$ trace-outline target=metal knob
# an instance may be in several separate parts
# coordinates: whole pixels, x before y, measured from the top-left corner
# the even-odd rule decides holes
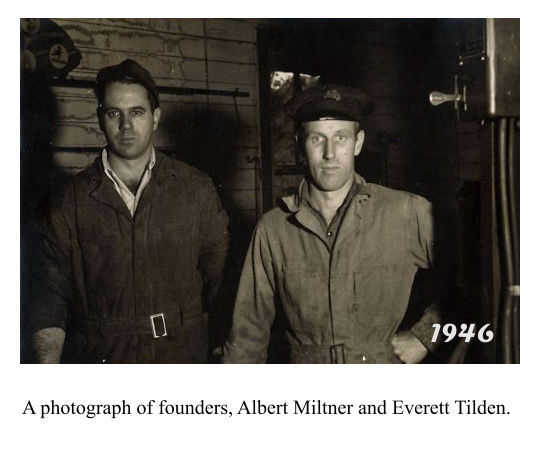
[[[439,91],[432,91],[429,95],[429,100],[432,106],[437,106],[446,102],[453,102],[455,111],[456,111],[458,120],[459,120],[460,108],[460,101],[463,111],[467,112],[467,87],[464,82],[460,91],[460,78],[457,73],[454,76],[454,94],[449,94],[443,93]]]
[[[431,105],[436,106],[446,102],[458,102],[462,100],[461,94],[446,94],[438,91],[434,91],[430,93],[429,98]]]

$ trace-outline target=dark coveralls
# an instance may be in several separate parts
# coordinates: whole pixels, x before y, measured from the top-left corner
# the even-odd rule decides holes
[[[208,316],[202,309],[211,305],[220,283],[228,247],[228,220],[210,178],[196,169],[156,152],[156,161],[149,184],[145,188],[133,217],[105,174],[100,157],[86,170],[73,178],[60,195],[53,200],[46,224],[40,233],[39,253],[34,270],[34,291],[30,306],[32,331],[50,327],[60,327],[66,329],[63,362],[148,363],[201,363],[208,360]]]

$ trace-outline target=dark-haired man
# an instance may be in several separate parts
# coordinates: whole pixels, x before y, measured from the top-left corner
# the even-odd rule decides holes
[[[225,347],[224,361],[230,363],[265,363],[272,325],[278,317],[284,328],[290,363],[416,363],[422,361],[431,347],[432,324],[440,320],[437,306],[431,306],[410,330],[396,332],[404,317],[416,271],[431,266],[433,261],[433,227],[430,202],[418,196],[368,183],[354,171],[354,159],[361,151],[365,135],[361,127],[370,106],[367,97],[354,89],[334,86],[321,86],[304,91],[292,101],[289,109],[299,125],[298,137],[307,163],[307,175],[295,195],[282,198],[281,205],[263,216],[256,229],[245,261],[235,305],[232,330]]]
[[[34,347],[39,362],[182,363],[203,363],[208,357],[208,320],[202,305],[211,305],[220,282],[228,245],[227,218],[210,178],[197,170],[163,155],[153,147],[153,136],[158,127],[161,113],[157,88],[148,71],[132,60],[126,60],[120,64],[104,68],[97,74],[96,87],[99,123],[108,144],[92,166],[73,178],[52,203],[46,225],[41,234],[41,249],[35,271],[35,291],[31,307]]]

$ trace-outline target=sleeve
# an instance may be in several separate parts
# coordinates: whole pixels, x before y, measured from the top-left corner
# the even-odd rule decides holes
[[[417,267],[424,269],[432,268],[435,275],[439,274],[436,269],[434,252],[435,248],[433,215],[431,203],[421,196],[412,195],[410,199],[410,226],[409,233],[410,249]],[[411,331],[422,343],[428,350],[433,351],[438,347],[438,342],[432,342],[433,330],[433,324],[442,322],[442,316],[439,301],[439,292],[437,289],[433,294],[434,298],[432,302],[425,310],[421,318],[411,327]]]
[[[424,269],[432,268],[434,264],[434,230],[432,208],[431,203],[424,198],[415,195],[411,195],[409,201],[409,247],[417,267]]]
[[[267,353],[271,330],[276,312],[275,275],[267,237],[259,222],[252,238],[244,263],[234,307],[232,329],[224,348],[224,363],[266,363]]]
[[[38,225],[32,238],[35,243],[32,249],[35,256],[29,262],[29,272],[31,287],[30,297],[28,304],[29,331],[32,333],[44,328],[55,327],[66,328],[66,322],[71,305],[73,292],[72,281],[71,254],[71,233],[66,216],[66,207],[69,203],[69,197],[70,183],[64,193],[52,199],[45,219]]]
[[[227,214],[222,205],[213,183],[208,177],[201,205],[201,227],[199,259],[199,267],[202,273],[207,296],[211,305],[213,304],[217,295],[222,279],[229,246],[229,232],[228,228],[229,222]]]

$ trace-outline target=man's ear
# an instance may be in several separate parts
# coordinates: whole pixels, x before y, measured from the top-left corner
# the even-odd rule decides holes
[[[365,133],[364,130],[360,130],[357,132],[354,153],[354,157],[358,156],[362,148],[364,141],[365,137]]]
[[[159,123],[161,115],[161,111],[160,107],[156,107],[158,108],[154,109],[153,116],[153,130],[156,131],[159,125]]]

